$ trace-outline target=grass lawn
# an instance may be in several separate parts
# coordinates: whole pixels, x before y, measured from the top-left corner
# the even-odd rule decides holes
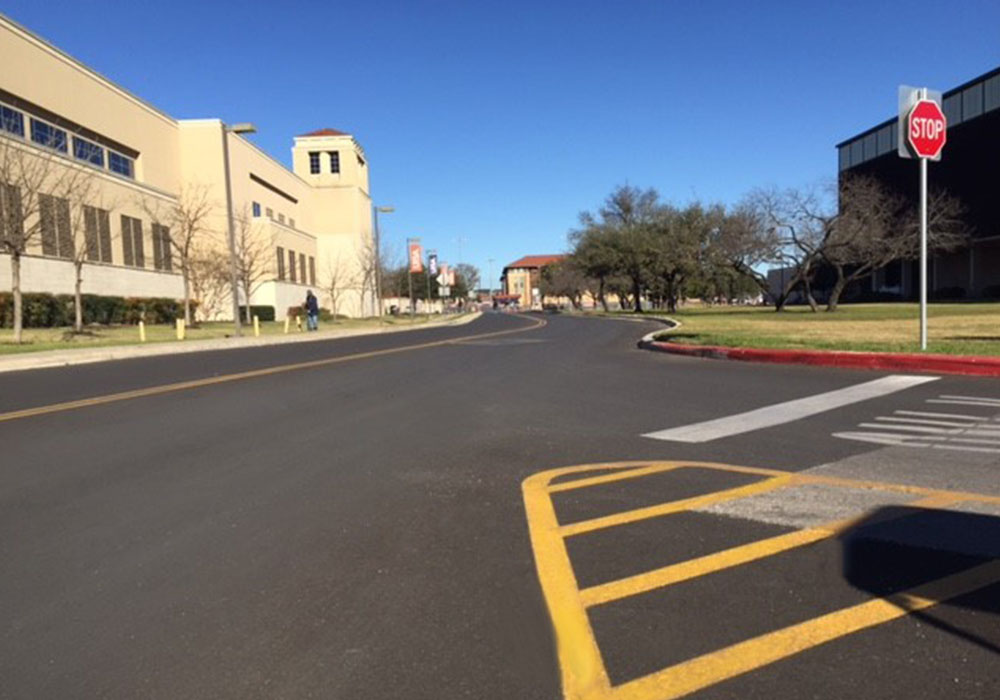
[[[23,330],[23,342],[19,345],[12,343],[13,331],[8,328],[0,328],[0,355],[48,350],[85,348],[118,345],[140,344],[138,326],[88,326],[83,335],[74,335],[71,328],[28,328]],[[213,322],[187,328],[185,341],[224,338],[233,335],[233,324]],[[379,319],[342,319],[335,322],[330,321],[320,322],[320,331],[371,327],[375,329],[380,326]],[[178,342],[174,326],[162,325],[146,325],[147,343]],[[428,316],[418,316],[413,321],[407,316],[384,316],[380,324],[390,326],[404,326],[427,323]],[[261,322],[261,335],[277,335],[284,333],[284,322]],[[253,327],[244,325],[243,334],[253,336]],[[289,334],[299,333],[293,320],[290,325]]]
[[[673,342],[694,344],[767,348],[814,349],[898,352],[919,352],[919,305],[910,303],[841,305],[837,312],[812,312],[806,307],[792,307],[781,313],[765,307],[688,307],[668,316],[681,322],[682,326],[666,335]],[[937,303],[928,305],[928,353],[976,355],[1000,355],[1000,303]]]

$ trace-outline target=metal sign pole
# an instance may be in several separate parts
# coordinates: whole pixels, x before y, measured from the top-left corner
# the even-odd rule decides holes
[[[928,174],[928,158],[920,158],[920,271],[921,275],[920,282],[920,350],[927,350],[927,251],[928,227],[927,204]]]

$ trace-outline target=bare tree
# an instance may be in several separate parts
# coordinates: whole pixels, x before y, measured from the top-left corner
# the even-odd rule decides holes
[[[381,305],[381,300],[377,299],[378,294],[376,288],[378,280],[380,263],[374,241],[371,237],[366,237],[361,240],[356,252],[357,270],[357,276],[355,281],[358,285],[359,295],[359,305],[363,315],[366,294],[370,294],[372,314],[378,314],[378,309],[375,304]]]
[[[72,259],[73,244],[70,204],[79,198],[81,190],[92,187],[92,175],[86,166],[66,161],[59,153],[68,149],[68,138],[63,131],[44,147],[37,147],[5,135],[0,137],[0,251],[10,255],[13,303],[13,338],[15,343],[22,343],[23,311],[21,269],[22,257],[40,241],[44,253]]]
[[[81,333],[83,329],[82,285],[85,264],[97,262],[113,263],[112,243],[119,237],[112,233],[110,218],[111,212],[117,208],[117,199],[109,196],[105,188],[101,188],[95,177],[82,181],[79,189],[77,206],[71,209],[71,228],[73,239],[72,260],[75,272],[74,285],[74,333]]]
[[[777,229],[766,221],[760,210],[749,200],[744,200],[728,211],[715,228],[710,232],[708,245],[709,265],[727,267],[738,274],[752,280],[763,294],[770,292],[766,275],[758,270],[762,265],[779,260],[781,247]]]
[[[263,236],[255,234],[253,220],[248,209],[245,205],[235,217],[235,233],[237,276],[238,282],[245,299],[245,318],[248,323],[252,323],[250,305],[252,296],[264,281],[269,271],[270,255],[270,242]]]
[[[185,324],[192,324],[191,298],[193,273],[193,261],[201,241],[209,231],[206,223],[216,208],[209,196],[208,186],[197,184],[183,185],[176,201],[167,204],[161,200],[144,196],[140,200],[140,206],[154,224],[168,227],[169,248],[177,258],[183,283]]]
[[[209,320],[225,309],[231,301],[231,278],[228,257],[221,255],[216,247],[202,245],[193,248],[188,259],[189,288],[199,303],[198,308],[202,319]]]
[[[350,269],[345,266],[339,254],[328,261],[328,265],[325,288],[330,300],[332,317],[336,320],[340,301],[345,290],[354,285],[355,281]]]

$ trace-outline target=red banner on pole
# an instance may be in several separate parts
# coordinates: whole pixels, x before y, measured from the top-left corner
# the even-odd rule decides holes
[[[423,271],[422,250],[420,243],[411,242],[409,245],[409,269],[410,273],[419,273]]]

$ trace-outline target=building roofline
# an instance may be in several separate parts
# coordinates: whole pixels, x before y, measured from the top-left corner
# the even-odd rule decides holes
[[[950,97],[978,83],[987,81],[1000,74],[1000,66],[979,76],[965,82],[957,86],[942,93],[942,100]],[[839,148],[871,134],[897,121],[898,116],[881,122],[875,126],[858,133],[836,144],[835,148]]]
[[[158,117],[176,126],[178,120],[156,107],[59,48],[44,38],[4,14],[0,12],[0,25],[6,25],[15,32],[44,49],[94,80],[129,100]]]

